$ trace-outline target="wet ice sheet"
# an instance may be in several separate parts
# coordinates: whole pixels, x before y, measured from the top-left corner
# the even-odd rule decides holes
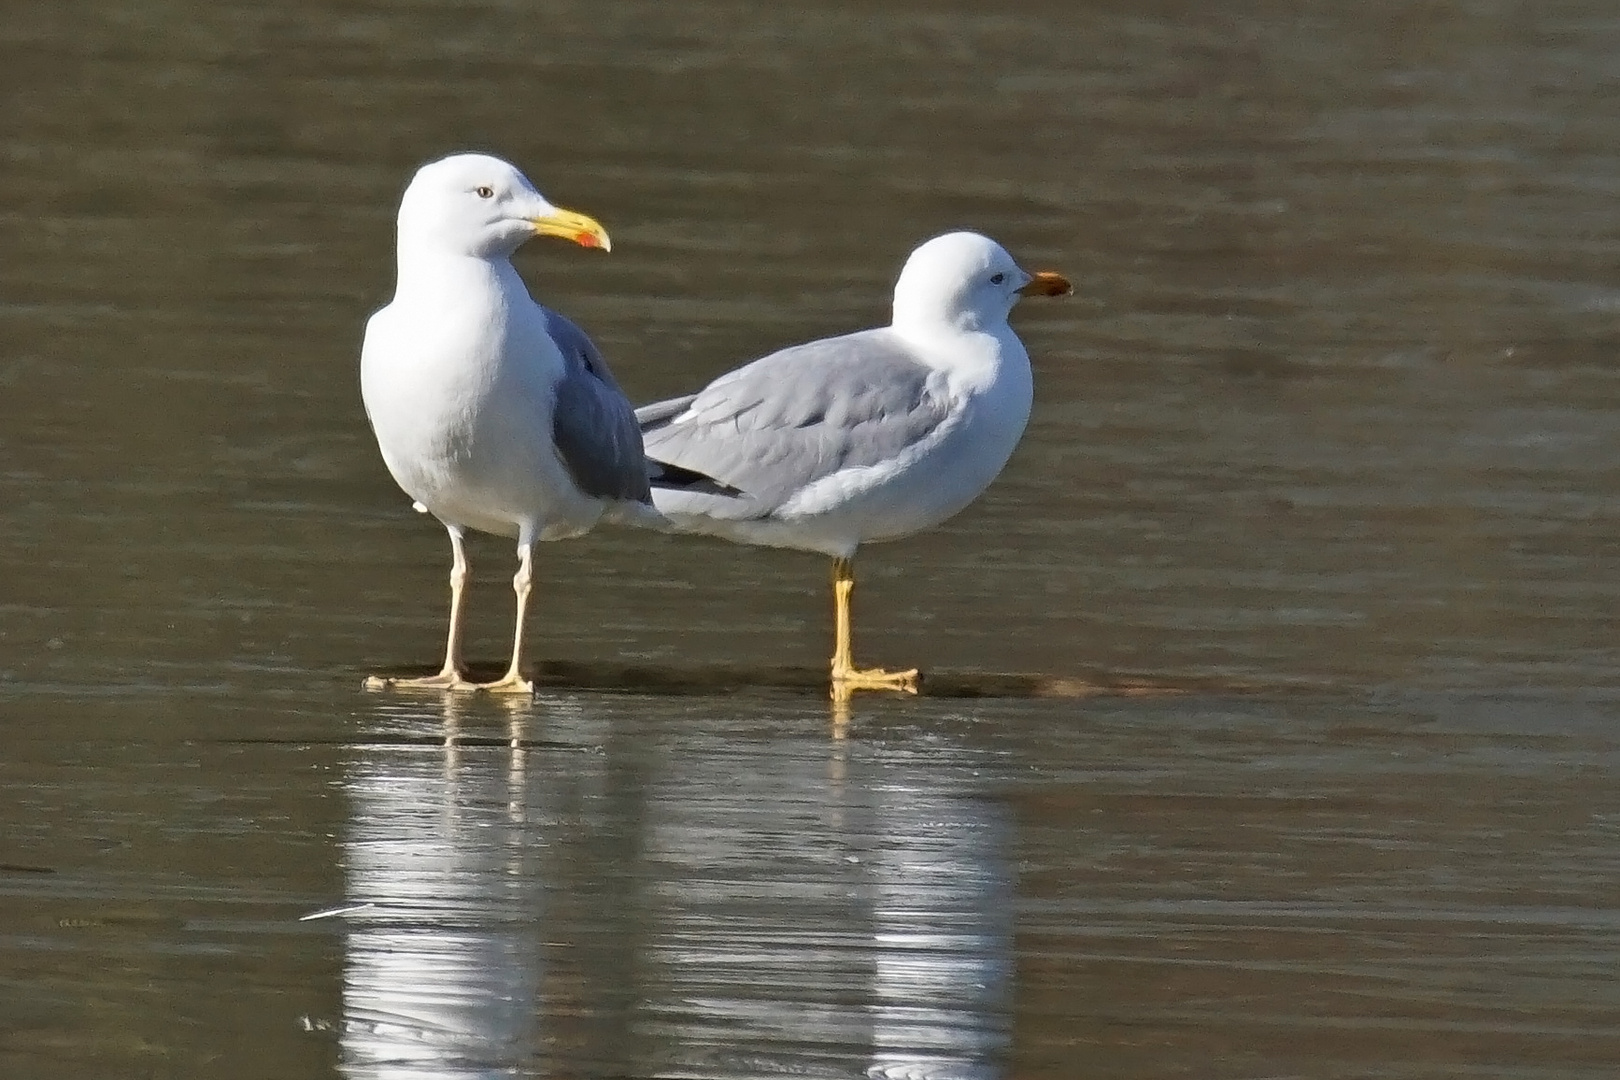
[[[0,36],[16,98],[0,191],[0,1056],[3,1076],[320,1076],[335,1069],[531,1076],[999,1071],[1000,1076],[1597,1078],[1615,1073],[1615,620],[1620,544],[1614,267],[1620,134],[1611,85],[1620,29],[1607,5],[1070,5],[627,4],[598,8],[108,3],[13,5]],[[1004,478],[947,529],[862,555],[862,651],[874,663],[1054,674],[1143,671],[1203,690],[1175,702],[864,702],[840,745],[812,698],[561,696],[528,715],[516,754],[502,713],[470,709],[465,746],[446,754],[440,714],[355,693],[371,666],[430,662],[442,635],[443,540],[388,483],[366,432],[353,377],[360,321],[385,299],[390,210],[411,167],[467,142],[489,144],[598,212],[624,241],[609,261],[534,255],[523,272],[591,331],[636,399],[667,397],[774,347],[877,321],[894,262],[926,233],[971,224],[1078,281],[1073,304],[1017,314],[1038,373],[1034,423]],[[611,533],[547,549],[538,568],[538,654],[574,663],[820,667],[828,654],[823,564],[786,553]],[[473,652],[498,658],[510,626],[507,547],[474,545]],[[1326,684],[1334,697],[1238,703],[1207,694],[1216,679]]]
[[[1597,1077],[1617,1053],[1620,825],[1613,709],[1524,699],[1367,702],[859,703],[842,739],[821,705],[576,696],[519,709],[364,698],[342,734],[294,715],[245,738],[229,713],[180,744],[153,738],[117,749],[98,735],[120,709],[62,721],[0,765],[8,833],[0,877],[0,948],[10,1029],[0,1060],[15,1075],[113,1072],[160,1060],[172,1075],[289,1075],[339,1066],[350,1077],[891,1075],[1068,1077],[1079,1060],[1101,1075],[1277,1075]]]

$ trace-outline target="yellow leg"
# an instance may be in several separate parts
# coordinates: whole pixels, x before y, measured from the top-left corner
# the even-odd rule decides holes
[[[502,678],[491,683],[477,684],[476,688],[490,692],[533,695],[534,689],[533,684],[521,676],[523,644],[527,609],[531,589],[534,540],[526,538],[521,539],[518,547],[519,567],[513,581],[516,598],[516,620],[511,658],[508,670]]]
[[[856,669],[852,658],[850,601],[854,586],[852,559],[840,557],[834,559],[832,577],[835,606],[835,650],[831,662],[832,695],[835,700],[846,700],[850,690],[893,690],[917,693],[917,669],[891,672],[883,669]]]
[[[446,525],[452,545],[453,560],[450,577],[451,596],[448,633],[445,658],[440,672],[432,676],[408,679],[373,676],[367,678],[364,685],[369,689],[389,689],[471,690],[477,685],[465,679],[461,654],[463,602],[464,588],[469,577],[469,567],[464,548],[464,531],[459,527]]]

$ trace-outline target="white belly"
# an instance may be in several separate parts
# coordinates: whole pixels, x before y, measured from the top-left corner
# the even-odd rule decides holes
[[[561,365],[553,347],[546,365],[548,340],[526,344],[519,354],[532,361],[519,366],[501,361],[515,351],[502,333],[457,336],[447,324],[436,334],[407,333],[389,323],[387,308],[369,324],[362,356],[362,392],[383,459],[400,488],[442,521],[513,538],[528,530],[539,539],[557,539],[588,531],[602,514],[603,502],[580,494],[566,470],[551,438],[552,385]]]
[[[964,509],[988,487],[1008,461],[1026,425],[1028,412],[987,408],[987,402],[975,401],[966,408],[960,422],[947,426],[934,443],[924,445],[914,457],[883,466],[845,471],[818,482],[780,509],[774,517],[786,524],[808,527],[831,538],[864,543],[896,539],[938,525]]]

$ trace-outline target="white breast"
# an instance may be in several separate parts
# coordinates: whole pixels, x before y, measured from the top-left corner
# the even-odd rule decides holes
[[[514,537],[528,524],[547,539],[589,528],[601,514],[601,503],[577,492],[550,439],[554,386],[563,371],[562,358],[546,332],[543,314],[523,290],[521,298],[508,297],[499,280],[477,281],[475,265],[471,277],[439,290],[424,289],[419,283],[371,318],[362,351],[362,394],[385,462],[401,489],[443,521]]]

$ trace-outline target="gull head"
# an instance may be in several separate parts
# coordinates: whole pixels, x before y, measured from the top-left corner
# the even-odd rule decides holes
[[[410,182],[401,201],[398,220],[398,239],[401,250],[429,250],[447,254],[506,259],[529,238],[539,235],[562,237],[586,247],[610,249],[609,236],[592,217],[552,205],[516,167],[496,157],[479,154],[456,154],[422,166]]]
[[[1023,295],[1058,296],[1073,292],[1068,280],[1048,270],[1032,274],[1023,270],[1001,245],[980,234],[963,231],[938,236],[917,247],[907,260],[896,283],[893,306],[893,323],[897,328],[934,329],[944,326],[964,331],[993,330],[1005,324],[1012,308]]]

